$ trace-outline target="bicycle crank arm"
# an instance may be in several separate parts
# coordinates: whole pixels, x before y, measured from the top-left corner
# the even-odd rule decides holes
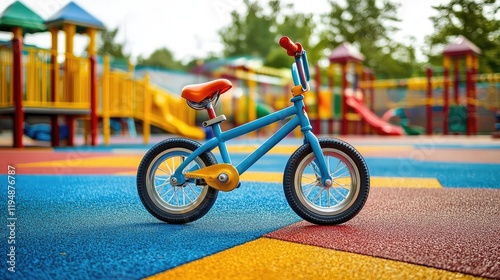
[[[184,175],[186,179],[194,179],[198,180],[201,179],[207,183],[210,186],[218,190],[229,192],[238,186],[239,182],[239,176],[238,172],[234,166],[225,163],[221,163],[202,168],[191,172],[186,172]]]

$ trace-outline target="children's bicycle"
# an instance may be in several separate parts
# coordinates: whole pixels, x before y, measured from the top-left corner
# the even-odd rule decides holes
[[[201,84],[184,86],[181,95],[192,109],[208,111],[209,119],[201,125],[212,128],[214,137],[202,144],[186,138],[172,138],[161,141],[149,150],[141,161],[137,175],[137,185],[140,198],[146,209],[155,217],[168,223],[179,224],[195,221],[205,215],[215,203],[219,191],[229,192],[240,186],[239,177],[272,148],[299,126],[304,138],[303,144],[290,157],[284,170],[283,181],[284,194],[291,208],[303,219],[316,224],[327,225],[344,223],[357,215],[364,205],[369,194],[370,180],[368,168],[363,158],[357,150],[349,144],[341,140],[332,138],[318,138],[311,132],[312,128],[305,108],[304,95],[309,89],[309,70],[306,52],[299,43],[294,43],[287,37],[282,37],[279,43],[295,61],[291,68],[294,84],[292,88],[291,106],[226,131],[221,130],[220,123],[227,119],[224,115],[217,116],[214,109],[220,96],[232,87],[231,82],[225,79],[219,79]],[[280,129],[247,157],[236,165],[232,163],[226,144],[230,140],[282,120],[288,120]],[[218,163],[212,152],[218,146],[223,163]]]

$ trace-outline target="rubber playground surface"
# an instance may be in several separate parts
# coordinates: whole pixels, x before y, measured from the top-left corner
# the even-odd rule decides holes
[[[282,173],[289,155],[301,144],[301,140],[286,139],[242,176],[242,186],[228,193],[220,192],[216,203],[206,216],[190,224],[172,225],[158,221],[144,209],[137,194],[135,172],[148,146],[126,143],[102,147],[0,149],[3,223],[8,225],[2,227],[2,262],[1,279],[320,279],[451,279],[500,278],[500,141],[490,137],[435,136],[431,137],[347,137],[343,139],[355,146],[365,158],[371,175],[371,191],[366,205],[356,217],[345,224],[334,226],[317,226],[303,221],[288,206],[282,190]],[[239,162],[263,140],[242,139],[229,144],[233,162]],[[7,195],[9,165],[15,167],[15,198]],[[10,200],[15,200],[15,207],[7,208]],[[15,273],[7,270],[15,264]],[[15,253],[14,263],[9,255]]]

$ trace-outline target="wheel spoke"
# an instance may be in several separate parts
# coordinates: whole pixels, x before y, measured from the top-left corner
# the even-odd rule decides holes
[[[186,197],[189,201],[189,203],[192,203],[194,200],[190,198],[190,196],[185,192],[185,188],[182,188],[183,197]],[[185,202],[184,204],[186,204]]]
[[[320,177],[320,171],[318,166],[317,165],[316,161],[311,161],[310,165],[317,179],[318,178]]]
[[[172,194],[166,203],[170,203],[170,202],[174,197],[175,195],[176,197],[177,187],[173,187],[172,190],[173,188],[173,192]]]
[[[330,205],[330,192],[331,191],[327,190],[327,206],[329,209]]]
[[[162,197],[162,198],[166,196],[169,192],[174,191],[175,191],[175,187],[173,187],[171,188],[164,193],[159,195]]]
[[[194,195],[199,196],[200,193],[199,193],[195,190],[191,184],[188,184],[189,187],[193,194],[196,194]]]
[[[337,188],[332,188],[330,189],[334,189],[336,193],[337,192],[343,199],[346,199],[348,197],[346,196],[340,192]]]
[[[161,175],[155,175],[155,179],[158,180],[164,180],[162,181],[169,180],[170,178],[170,176],[164,177]]]
[[[318,193],[311,201],[313,204],[318,198],[321,198],[321,195],[323,191],[323,189],[321,189]],[[320,201],[319,206],[321,206],[321,199],[319,201],[319,203]]]
[[[168,159],[163,162],[167,168],[169,172],[164,171],[164,172],[168,174],[172,174],[174,173],[170,166],[169,162],[168,162],[169,160]],[[163,171],[160,167],[158,167],[159,169]],[[173,157],[171,160],[173,161]]]
[[[162,193],[161,192],[168,183],[168,181],[165,181],[165,182],[159,185],[155,185],[155,189],[156,189],[158,193]]]
[[[329,199],[330,197],[333,198],[333,199],[338,205],[339,201],[335,198],[336,197],[332,195],[329,189],[328,191]],[[345,197],[344,198],[345,200]]]
[[[349,184],[341,184],[336,181],[341,178],[334,178],[336,179],[331,182],[333,183],[340,187],[347,189],[348,189],[350,188],[347,188],[351,186],[350,182]]]
[[[336,173],[341,162],[341,160],[338,160],[337,164],[334,170],[334,171],[329,175],[333,177],[335,173]]]
[[[180,205],[179,202],[179,194],[177,193],[179,189],[179,187],[177,187],[175,192],[176,194],[175,199],[176,197],[176,205],[179,206]]]
[[[344,177],[350,177],[350,172],[351,171],[347,170],[346,171],[341,174],[340,174],[337,176],[332,176],[332,178],[337,179]]]
[[[312,182],[314,183],[307,184],[303,186],[302,186],[305,197],[306,196],[307,198],[317,184],[317,182]],[[308,193],[305,193],[306,192]]]
[[[348,167],[345,164],[343,165],[339,168],[340,163],[343,163],[340,160],[339,161],[335,170],[331,175],[333,177],[340,177],[335,175],[344,169]],[[347,170],[342,173],[343,174],[345,174],[345,172],[349,173],[349,170]]]
[[[171,174],[172,174],[171,170],[170,172],[168,172],[164,170],[160,167],[158,167],[158,171],[159,170],[165,173],[166,174],[170,175]],[[169,169],[170,171],[170,168],[167,164],[167,166]]]
[[[302,177],[311,181],[315,181],[319,178],[316,177],[313,177],[304,175]]]

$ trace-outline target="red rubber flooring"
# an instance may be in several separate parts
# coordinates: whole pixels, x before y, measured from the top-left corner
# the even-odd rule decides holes
[[[500,191],[491,189],[404,189],[372,188],[368,202],[356,218],[343,225],[327,227],[313,225],[306,222],[297,223],[266,235],[266,237],[366,255],[427,266],[490,278],[500,278]]]

